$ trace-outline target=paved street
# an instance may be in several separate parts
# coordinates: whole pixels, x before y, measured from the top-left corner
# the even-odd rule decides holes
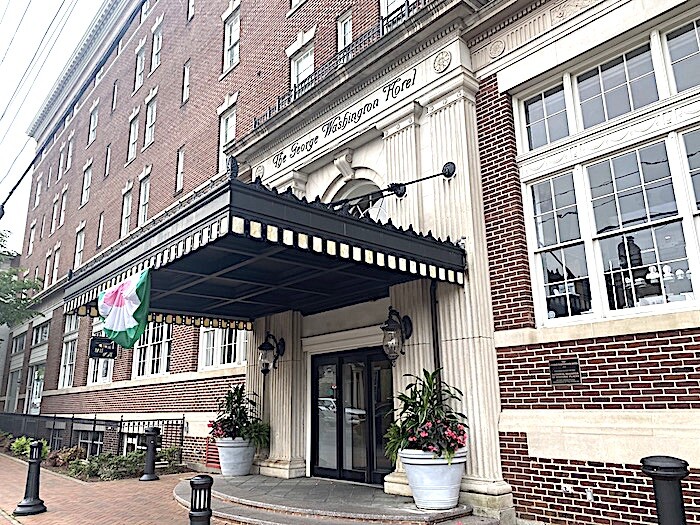
[[[49,510],[39,515],[14,518],[16,523],[31,525],[136,525],[172,524],[185,525],[189,523],[187,511],[175,502],[172,492],[174,487],[185,475],[179,474],[162,476],[159,481],[143,482],[133,479],[105,482],[86,483],[42,469],[41,476],[40,496]],[[26,479],[27,465],[5,455],[0,455],[0,509],[9,515],[23,497]],[[13,523],[0,514],[0,524]]]

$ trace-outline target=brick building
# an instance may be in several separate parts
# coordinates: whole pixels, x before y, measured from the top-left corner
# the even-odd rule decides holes
[[[524,523],[655,523],[650,485],[639,469],[639,458],[655,454],[676,455],[697,468],[700,320],[695,290],[700,286],[700,166],[696,157],[700,148],[700,9],[697,1],[372,1],[310,0],[265,2],[108,0],[29,129],[39,144],[21,265],[45,282],[38,319],[13,330],[1,386],[6,412],[142,418],[185,416],[185,458],[204,464],[204,445],[217,398],[233,381],[259,394],[273,433],[269,455],[256,463],[261,474],[284,477],[312,475],[383,484],[387,492],[407,494],[406,476],[383,459],[381,421],[392,395],[406,384],[402,374],[442,365],[447,381],[466,392],[462,408],[470,420],[470,456],[461,492],[478,513]],[[87,359],[87,342],[102,326],[88,317],[99,291],[146,266],[153,269],[152,325],[134,350],[122,349],[116,360]],[[413,319],[414,335],[393,369],[381,352],[381,324],[390,305]],[[287,341],[287,350],[269,375],[263,376],[256,349],[269,333]],[[438,176],[407,186],[406,196],[366,194],[440,173],[448,161],[456,165],[454,177]],[[696,471],[688,480],[689,522],[698,523]],[[349,199],[342,209],[326,204]]]

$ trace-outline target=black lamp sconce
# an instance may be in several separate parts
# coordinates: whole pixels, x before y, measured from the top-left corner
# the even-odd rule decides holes
[[[390,306],[387,320],[379,328],[384,332],[382,345],[384,352],[391,363],[392,367],[395,366],[395,362],[399,356],[405,354],[404,343],[411,337],[413,330],[412,321],[408,315],[401,316],[397,310]]]
[[[277,360],[285,354],[285,342],[284,338],[278,339],[268,331],[266,331],[265,339],[262,344],[258,347],[259,353],[259,358],[263,375],[267,375],[270,371],[271,367],[277,369]]]

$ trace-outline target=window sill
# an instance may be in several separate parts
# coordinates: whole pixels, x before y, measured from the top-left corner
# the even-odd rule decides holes
[[[187,104],[189,100],[189,95],[188,98],[182,101],[180,107],[181,108],[185,107]]]
[[[135,161],[136,157],[136,155],[134,155],[134,157],[130,159],[129,158],[125,164],[124,163],[124,168],[128,167],[129,165]]]
[[[174,191],[173,195],[174,197],[178,196],[182,194],[184,190],[184,188],[180,188],[182,189],[176,190]]]
[[[93,141],[88,142],[86,146],[85,147],[86,151],[95,141],[95,139],[91,140]]]
[[[153,73],[160,67],[161,63],[159,63],[156,67],[150,70],[147,76],[147,78],[150,78]]]
[[[305,4],[307,0],[300,0],[296,5],[292,6],[290,10],[286,13],[286,18],[288,18],[292,16],[299,8]]]
[[[84,207],[89,203],[89,198],[88,200],[84,202],[79,205],[78,209],[82,209]]]
[[[143,85],[143,82],[142,84],[135,88],[132,93],[131,96],[133,97],[139,90]]]
[[[240,59],[234,63],[222,72],[222,74],[220,75],[218,80],[221,81],[232,71],[237,67],[240,62]]]
[[[155,140],[153,139],[147,144],[145,144],[141,150],[141,154],[142,153],[147,149],[153,144],[154,144]]]

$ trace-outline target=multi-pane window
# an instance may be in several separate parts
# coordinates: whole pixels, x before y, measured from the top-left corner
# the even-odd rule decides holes
[[[690,172],[691,180],[694,192],[695,207],[700,209],[700,130],[694,130],[683,135],[686,157]]]
[[[59,378],[59,383],[58,388],[67,388],[71,387],[73,383],[75,360],[77,341],[77,333],[64,337],[60,369]]]
[[[178,149],[177,156],[176,179],[175,184],[175,191],[178,192],[183,189],[184,181],[184,177],[185,151],[184,146]]]
[[[221,114],[220,120],[220,140],[219,163],[219,172],[222,173],[226,171],[226,158],[224,150],[226,144],[235,138],[236,128],[236,110],[235,106]]]
[[[123,194],[122,212],[121,216],[120,237],[124,237],[129,234],[130,226],[130,219],[131,213],[132,199],[131,190],[129,190]]]
[[[111,108],[113,112],[116,108],[117,106],[118,88],[118,80],[115,80],[113,84],[113,88],[112,97]]]
[[[190,90],[190,61],[187,61],[183,67],[183,73],[182,96],[182,103],[186,102],[189,98]]]
[[[59,161],[57,173],[57,179],[56,177],[57,182],[61,180],[62,175],[63,171],[64,161],[65,156],[64,153],[63,148],[61,148],[59,157]]]
[[[89,125],[88,140],[88,144],[92,143],[95,140],[96,136],[98,121],[98,109],[97,107],[92,110],[90,114]]]
[[[86,458],[90,458],[92,456],[97,456],[101,454],[103,449],[104,431],[86,431],[82,430],[78,432],[78,446],[86,452]]]
[[[101,212],[98,221],[98,227],[97,234],[96,247],[99,248],[102,246],[102,242],[104,226],[104,212]]]
[[[26,336],[26,332],[12,338],[11,354],[16,354],[24,351],[25,347]]]
[[[247,332],[234,329],[203,328],[200,334],[200,368],[207,368],[234,365],[240,365],[245,363],[248,340],[247,339]]]
[[[60,248],[56,248],[54,251],[53,269],[52,274],[52,283],[56,283],[58,279],[60,260]]]
[[[45,267],[43,283],[43,289],[47,289],[49,287],[52,267],[52,255],[49,251],[46,256],[45,263]]]
[[[59,226],[63,226],[65,219],[65,215],[67,203],[67,193],[68,193],[64,188],[64,190],[61,195],[61,203],[59,219]]]
[[[187,13],[187,19],[189,20],[193,18],[195,13],[195,0],[188,0]]]
[[[73,138],[70,138],[68,142],[67,148],[66,161],[65,169],[66,171],[70,169],[72,165],[73,153]]]
[[[49,338],[50,322],[46,321],[47,322],[42,323],[37,326],[33,327],[32,334],[32,346],[34,346],[47,342]]]
[[[106,149],[105,158],[104,173],[104,177],[105,177],[109,176],[111,164],[111,144],[107,145]]]
[[[700,33],[698,27],[698,20],[685,25],[667,34],[666,39],[677,91],[680,92],[700,84]]]
[[[91,182],[92,176],[92,165],[90,165],[83,171],[83,183],[81,196],[81,200],[80,204],[81,206],[87,203],[89,199]]]
[[[144,137],[144,147],[149,145],[154,141],[155,131],[155,127],[157,104],[157,100],[154,96],[146,105],[147,109],[146,120],[146,125]]]
[[[133,376],[138,377],[157,375],[169,372],[170,368],[171,349],[172,339],[172,325],[169,324],[152,322],[148,324],[144,333],[136,344],[134,354],[134,367]]]
[[[150,192],[150,178],[151,177],[147,176],[140,181],[139,197],[139,208],[137,222],[138,226],[142,225],[147,221],[148,217],[148,208]]]
[[[40,231],[40,239],[43,239],[45,231],[46,216],[45,213],[42,217],[42,219]]]
[[[312,45],[306,49],[299,52],[298,55],[293,58],[291,62],[292,84],[295,87],[300,84],[314,72],[314,49]]]
[[[29,236],[28,249],[27,253],[28,255],[32,255],[34,248],[35,237],[36,229],[35,225],[30,226]]]
[[[535,96],[524,102],[525,120],[529,149],[534,149],[569,135],[563,84]]]
[[[56,229],[58,220],[59,212],[59,199],[55,198],[53,202],[52,209],[52,214],[50,230],[51,235]]]
[[[352,41],[352,15],[349,11],[348,13],[339,18],[337,23],[338,39],[338,51],[341,51],[350,45]]]
[[[152,40],[152,48],[151,67],[151,71],[155,70],[160,64],[161,60],[162,38],[162,25],[159,25],[153,33]]]
[[[659,99],[651,56],[650,45],[647,44],[577,76],[578,93],[584,128],[590,127],[647,105]]]
[[[128,153],[127,158],[127,162],[132,160],[135,158],[137,150],[138,132],[138,116],[134,116],[130,121],[129,136]]]
[[[76,233],[76,240],[74,260],[73,268],[75,269],[79,268],[82,263],[83,259],[83,255],[85,238],[85,229],[84,227]]]
[[[88,365],[88,371],[87,380],[88,384],[97,384],[108,383],[112,381],[114,359],[102,358],[90,358]],[[102,323],[98,322],[93,327],[93,336],[103,336]]]
[[[145,57],[145,50],[144,46],[141,46],[136,53],[135,79],[134,88],[134,92],[143,85],[144,79]]]
[[[37,179],[36,185],[36,189],[34,203],[34,208],[38,207],[42,190],[42,175],[39,175]]]
[[[240,10],[236,9],[224,22],[224,45],[223,70],[225,71],[236,65],[239,60],[240,21]]]

